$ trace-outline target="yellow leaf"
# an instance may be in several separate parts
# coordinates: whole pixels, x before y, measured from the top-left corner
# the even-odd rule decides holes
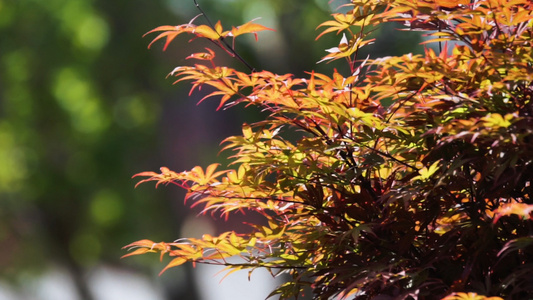
[[[419,175],[413,178],[412,180],[420,180],[424,181],[430,178],[439,168],[438,163],[439,165],[439,161],[435,161],[431,166],[422,168],[423,169],[419,170]]]
[[[299,258],[298,256],[291,254],[281,254],[280,257],[286,260],[298,260]]]
[[[513,114],[508,114],[504,117],[499,114],[496,113],[492,114],[488,114],[487,116],[483,117],[484,125],[488,127],[502,127],[506,128],[510,126],[511,124],[510,120],[513,118]]]
[[[215,27],[215,31],[216,31],[218,35],[222,35],[223,30],[220,20],[218,21],[217,22],[214,27]]]
[[[206,25],[200,25],[198,26],[191,32],[199,36],[213,40],[218,40],[222,35],[222,34],[215,31],[210,27]]]
[[[247,139],[249,139],[253,137],[253,132],[250,125],[249,127],[249,125],[245,123],[242,127],[243,137]]]

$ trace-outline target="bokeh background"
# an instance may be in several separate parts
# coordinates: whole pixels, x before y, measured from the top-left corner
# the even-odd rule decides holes
[[[0,299],[74,300],[141,299],[239,299],[226,294],[245,295],[245,299],[264,299],[273,280],[254,274],[252,285],[247,284],[247,274],[232,275],[221,284],[215,270],[185,266],[172,269],[158,277],[163,265],[155,254],[119,260],[125,253],[121,246],[143,238],[165,241],[223,230],[242,230],[240,221],[224,222],[201,216],[183,204],[183,192],[174,186],[156,189],[149,183],[134,189],[136,181],[130,176],[141,171],[156,171],[162,165],[178,171],[218,161],[224,164],[229,153],[218,154],[220,141],[227,136],[240,133],[240,124],[262,117],[256,110],[238,108],[216,111],[216,100],[195,105],[205,91],[188,97],[188,84],[173,85],[165,76],[176,66],[190,63],[183,58],[209,44],[199,39],[188,45],[188,37],[180,37],[163,53],[161,42],[146,50],[152,36],[141,38],[144,33],[160,25],[177,25],[187,22],[199,13],[191,0],[0,0]],[[324,49],[337,46],[341,37],[331,34],[315,42],[316,27],[327,19],[332,10],[342,4],[343,0],[197,0],[212,20],[220,19],[227,28],[261,17],[257,22],[277,30],[259,34],[259,43],[251,37],[237,40],[236,49],[254,67],[278,73],[291,73],[301,76],[313,69],[328,74],[334,66],[342,70],[343,65],[316,63],[325,54]],[[387,25],[377,30],[378,41],[361,53],[361,57],[419,52],[417,35],[405,35],[400,40],[394,26]],[[218,62],[242,68],[240,64],[219,52]],[[198,17],[196,25],[205,21]]]

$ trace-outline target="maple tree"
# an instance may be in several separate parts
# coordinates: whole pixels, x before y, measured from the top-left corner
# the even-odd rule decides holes
[[[322,61],[345,60],[350,72],[346,75],[334,69],[330,75],[311,72],[307,78],[256,70],[251,67],[246,71],[217,65],[212,48],[189,56],[200,63],[177,67],[170,73],[179,81],[192,80],[192,91],[208,85],[214,90],[204,98],[220,97],[220,108],[241,104],[257,106],[270,114],[265,120],[242,126],[242,135],[225,138],[223,150],[234,151],[229,168],[220,170],[218,163],[177,173],[164,167],[158,172],[143,172],[136,175],[144,178],[139,182],[155,181],[159,184],[175,184],[187,190],[186,200],[202,207],[204,213],[219,214],[227,218],[236,213],[257,212],[266,222],[251,224],[252,233],[225,232],[217,236],[205,235],[199,239],[185,238],[172,242],[138,241],[124,247],[132,250],[127,256],[156,252],[173,258],[162,271],[189,262],[225,265],[229,273],[237,270],[263,268],[275,275],[288,273],[292,278],[271,293],[284,299],[300,295],[309,286],[316,299],[329,299],[335,296],[357,299],[523,299],[533,297],[533,203],[531,199],[533,172],[533,50],[533,4],[526,0],[353,0],[319,27],[321,35],[334,33],[341,37],[339,45],[328,50]],[[402,22],[405,31],[423,31],[427,37],[424,54],[385,57],[374,59],[358,57],[358,50],[373,42],[372,29],[386,22]],[[165,47],[181,34],[207,39],[242,61],[229,41],[242,34],[255,33],[268,28],[252,22],[225,31],[220,22],[213,24],[161,26],[148,33],[160,32],[154,41],[165,39]],[[242,263],[230,263],[224,259],[240,255]]]

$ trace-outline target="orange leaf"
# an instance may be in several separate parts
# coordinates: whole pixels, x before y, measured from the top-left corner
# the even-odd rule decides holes
[[[129,244],[123,247],[122,246],[122,250],[127,248],[130,250],[135,248],[139,248],[134,251],[125,255],[124,255],[120,258],[125,258],[125,257],[143,254],[149,252],[156,252],[156,250],[163,251],[167,248],[165,246],[164,248],[161,244],[155,243],[152,241],[147,239],[143,239]]]
[[[502,298],[498,297],[488,297],[480,295],[471,292],[469,293],[454,293],[442,299],[443,300],[503,300]]]
[[[231,35],[234,37],[247,33],[254,33],[261,31],[268,30],[275,31],[275,30],[259,24],[258,24],[251,21],[247,23],[237,27],[233,27],[231,31]],[[257,41],[257,33],[255,37]]]
[[[182,257],[177,257],[172,260],[166,266],[159,274],[160,277],[162,274],[163,273],[170,268],[178,266],[183,264],[188,261],[186,258]]]
[[[179,179],[178,174],[172,171],[166,167],[162,167],[160,168],[161,172],[160,174],[153,172],[142,172],[135,175],[131,178],[140,176],[149,177],[151,178],[144,179],[138,182],[135,186],[136,187],[140,184],[145,182],[152,181],[157,181],[156,185],[156,189],[160,184],[165,183],[169,183]]]
[[[152,241],[147,239],[143,239],[129,244],[123,247],[122,249],[129,248],[142,247],[146,247],[150,248],[154,245],[157,244]]]
[[[213,60],[215,56],[215,52],[208,48],[204,48],[209,52],[206,52],[194,53],[190,55],[185,59],[190,59],[207,60]]]
[[[454,8],[458,6],[459,5],[466,5],[470,4],[470,0],[435,0],[435,3],[440,6],[446,8]]]
[[[502,217],[504,216],[515,215],[521,216],[523,219],[532,218],[531,214],[533,213],[533,205],[531,205],[523,203],[509,203],[503,205],[494,211],[495,217],[493,221],[495,223]]]
[[[153,32],[164,31],[161,33],[155,38],[152,41],[148,46],[148,48],[150,48],[152,44],[158,40],[163,38],[166,37],[166,41],[163,50],[166,50],[171,41],[175,38],[180,34],[189,31],[186,29],[192,25],[183,25],[177,26],[163,25],[165,26],[160,26],[154,29],[149,31],[145,34],[144,33],[143,37]]]
[[[139,248],[134,251],[129,253],[122,256],[121,257],[121,258],[125,258],[131,256],[144,254],[148,252],[156,252],[148,248]]]

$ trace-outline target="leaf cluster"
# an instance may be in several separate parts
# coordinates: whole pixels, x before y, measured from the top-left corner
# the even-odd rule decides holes
[[[193,90],[208,85],[215,90],[205,98],[220,97],[220,108],[241,104],[257,106],[269,114],[265,120],[242,127],[242,135],[225,138],[223,150],[233,151],[232,166],[217,172],[218,164],[177,173],[162,167],[161,172],[142,172],[143,180],[177,184],[187,189],[187,199],[203,207],[203,211],[230,217],[232,213],[254,211],[264,217],[266,225],[252,224],[253,232],[249,234],[227,232],[215,237],[206,235],[201,239],[182,239],[172,243],[155,243],[146,239],[126,246],[137,249],[126,256],[155,251],[175,257],[164,269],[188,262],[223,264],[230,270],[265,268],[275,275],[287,272],[292,279],[271,293],[285,298],[296,297],[309,286],[316,299],[329,299],[335,296],[358,299],[501,299],[482,295],[519,299],[533,298],[533,241],[531,185],[533,174],[533,48],[533,5],[527,0],[417,0],[351,0],[345,13],[334,13],[331,20],[320,24],[321,34],[343,34],[338,46],[330,49],[322,61],[345,60],[351,72],[345,76],[334,69],[330,75],[310,72],[308,78],[296,78],[290,74],[279,75],[268,71],[243,71],[215,64],[215,51],[195,53],[189,57],[201,61],[194,65],[177,67],[171,74],[177,81],[192,80]],[[374,41],[368,36],[374,27],[387,22],[402,22],[406,31],[423,31],[427,37],[425,54],[360,60],[358,49]],[[252,22],[225,32],[219,22],[215,26],[198,25],[162,26],[153,31],[163,31],[154,41],[166,37],[166,47],[178,34],[187,33],[210,40],[219,45],[223,38],[267,29]],[[231,264],[223,259],[240,255],[245,263]]]

